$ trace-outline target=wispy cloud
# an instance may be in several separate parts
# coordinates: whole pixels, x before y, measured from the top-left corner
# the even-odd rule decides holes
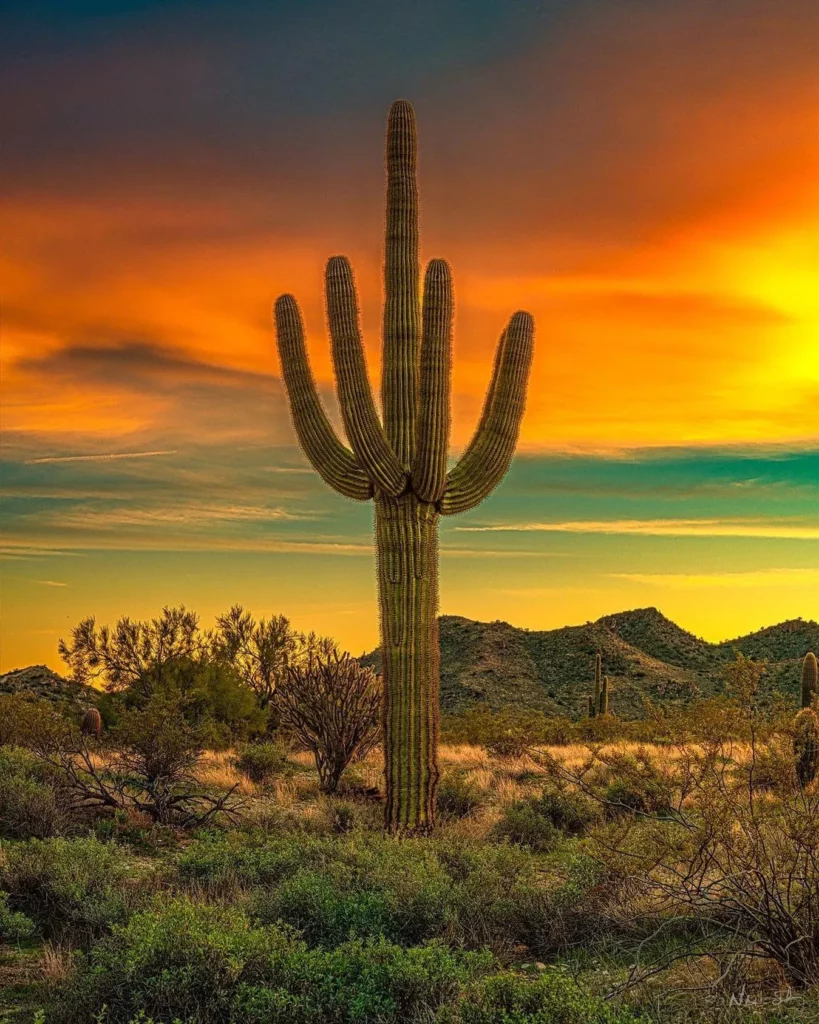
[[[557,522],[536,522],[454,527],[459,532],[543,532],[620,535],[714,537],[742,537],[819,540],[819,526],[789,522],[741,519],[657,519],[647,520],[621,519],[617,520],[573,520]]]
[[[63,587],[68,587],[68,584],[64,582],[51,580],[33,580],[34,583],[45,586],[62,588]]]
[[[94,454],[67,456],[50,456],[24,460],[26,465],[50,463],[99,462],[166,456],[178,454],[178,449],[162,450],[135,452],[129,452]]]
[[[768,569],[734,572],[694,573],[609,573],[609,577],[637,583],[677,588],[722,587],[733,589],[738,587],[749,588],[792,584],[800,586],[819,584],[819,568],[780,568],[774,567]]]

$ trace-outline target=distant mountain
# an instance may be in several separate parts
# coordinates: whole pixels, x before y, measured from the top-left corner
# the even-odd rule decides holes
[[[10,671],[0,676],[0,694],[17,693],[27,693],[56,704],[65,703],[85,706],[94,703],[99,696],[99,692],[88,686],[66,679],[44,665],[36,665]]]
[[[714,695],[723,689],[722,669],[738,650],[750,657],[770,662],[763,684],[767,692],[780,691],[797,699],[802,658],[810,650],[819,651],[819,622],[797,619],[721,644],[711,644],[682,629],[653,607],[610,615],[584,625],[543,631],[522,630],[500,621],[484,623],[457,616],[440,617],[442,710],[455,712],[480,703],[494,709],[512,706],[577,717],[585,712],[593,678],[596,652],[602,653],[604,672],[610,677],[613,710],[625,717],[640,716],[646,696],[656,702],[683,704],[698,696]],[[364,660],[378,666],[378,651]]]

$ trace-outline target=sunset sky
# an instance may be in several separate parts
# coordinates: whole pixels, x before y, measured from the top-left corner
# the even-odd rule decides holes
[[[385,117],[393,98],[411,99],[419,121],[422,256],[449,259],[457,288],[453,445],[466,443],[478,413],[499,331],[514,309],[530,309],[537,324],[535,367],[519,455],[500,490],[481,507],[442,525],[442,612],[544,629],[651,604],[697,634],[716,641],[795,616],[819,618],[819,4],[814,0],[150,0],[32,0],[4,3],[0,17],[2,288],[2,599],[0,670],[40,661],[59,668],[56,643],[84,615],[150,617],[166,603],[193,606],[205,623],[237,601],[260,615],[283,612],[300,628],[331,633],[356,653],[377,643],[370,507],[348,502],[324,488],[296,448],[281,387],[269,310],[277,294],[293,291],[304,308],[313,364],[329,403],[333,390],[321,290],[325,258],[344,252],[356,267],[373,376],[379,365]]]

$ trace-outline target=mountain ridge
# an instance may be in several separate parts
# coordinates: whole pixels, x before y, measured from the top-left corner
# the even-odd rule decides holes
[[[499,620],[486,623],[459,616],[439,617],[441,652],[441,708],[447,712],[459,712],[479,704],[495,710],[510,706],[575,717],[585,714],[598,650],[602,655],[604,673],[610,677],[613,710],[625,718],[643,715],[646,699],[659,703],[685,704],[697,697],[713,696],[723,691],[723,668],[738,652],[769,663],[762,684],[763,697],[769,698],[778,693],[797,699],[802,659],[808,650],[819,650],[819,622],[795,618],[721,643],[708,642],[683,629],[652,606],[612,614],[584,624],[548,630],[521,629]],[[366,663],[379,667],[378,650],[364,657]]]

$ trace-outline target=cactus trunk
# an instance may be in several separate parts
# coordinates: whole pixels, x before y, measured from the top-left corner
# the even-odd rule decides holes
[[[375,521],[385,701],[384,753],[387,796],[386,823],[391,830],[428,830],[434,823],[438,780],[437,749],[439,710],[438,571],[438,514],[433,505],[419,501],[411,492],[397,499],[379,495],[375,501]]]

